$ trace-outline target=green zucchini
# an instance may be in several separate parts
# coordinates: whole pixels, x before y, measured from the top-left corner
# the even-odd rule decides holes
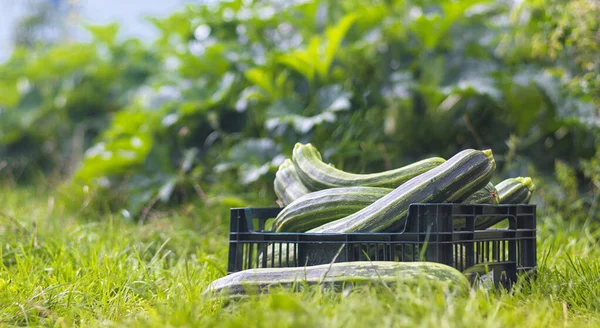
[[[519,177],[515,178],[510,178],[503,181],[496,185],[496,189],[498,190],[501,204],[528,204],[533,193],[536,189],[535,185],[530,177]]]
[[[310,193],[302,196],[285,207],[278,215],[273,225],[275,232],[303,232],[346,216],[356,212],[373,203],[377,200],[391,192],[393,190],[388,188],[366,187],[342,187],[327,189]]]
[[[483,188],[477,191],[467,198],[463,203],[466,204],[486,204],[499,205],[499,198],[498,193],[493,183],[490,182]],[[453,229],[466,228],[466,219],[463,217],[453,217]],[[477,227],[477,221],[484,218],[477,218],[475,224]]]
[[[313,145],[296,143],[293,152],[292,159],[301,180],[310,190],[315,191],[330,188],[339,187],[362,186],[391,188],[395,188],[412,178],[418,175],[428,171],[442,164],[446,160],[436,157],[422,160],[406,166],[392,170],[377,173],[367,174],[354,174],[343,171],[324,163],[319,152]]]
[[[535,186],[529,177],[518,177],[504,180],[495,186],[498,191],[499,199],[499,204],[528,204],[532,194],[535,190]],[[490,217],[487,216],[483,217],[478,217],[475,222],[474,226],[476,230],[481,230],[489,228],[506,219],[505,217]]]
[[[460,152],[444,163],[411,179],[372,204],[353,214],[308,231],[312,233],[341,233],[364,232],[397,232],[403,229],[409,207],[411,203],[462,202],[476,191],[484,187],[489,181],[496,167],[493,155],[491,150],[480,151],[468,149]]]
[[[483,188],[477,191],[467,198],[463,203],[466,204],[486,204],[499,205],[499,197],[498,192],[493,184],[490,182]]]
[[[279,167],[274,182],[274,190],[279,200],[286,206],[291,203],[296,199],[310,192],[302,183],[296,172],[294,165],[290,159],[286,159]]]
[[[403,262],[364,261],[360,262],[349,262],[328,264],[304,267],[282,268],[265,268],[240,271],[213,281],[205,291],[203,295],[216,295],[234,297],[267,292],[272,289],[281,287],[294,290],[298,290],[305,285],[318,285],[335,289],[356,285],[389,285],[400,284],[411,286],[418,286],[423,283],[444,286],[459,294],[466,294],[470,287],[468,280],[463,274],[454,268],[443,264],[432,262]]]
[[[295,266],[296,256],[296,243],[273,243],[267,245],[266,257],[266,268],[273,268]],[[258,258],[258,263],[262,265],[264,252],[261,249]],[[298,265],[302,265],[305,263],[298,263]]]

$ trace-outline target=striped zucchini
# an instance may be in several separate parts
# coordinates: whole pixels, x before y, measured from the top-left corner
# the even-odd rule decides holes
[[[496,185],[496,189],[498,190],[500,204],[526,204],[528,203],[535,188],[531,178],[527,177],[524,178],[520,177],[507,179]],[[489,228],[507,218],[503,217],[486,217],[477,217],[474,225],[476,230],[481,230]]]
[[[498,190],[501,204],[528,204],[533,193],[536,189],[535,185],[530,177],[519,177],[515,178],[510,178],[503,181],[496,185],[496,189]]]
[[[314,192],[307,194],[297,199],[283,209],[277,217],[273,225],[275,232],[303,232],[354,213],[373,203],[377,200],[391,192],[393,190],[388,188],[366,187],[342,187],[338,188],[332,188]]]
[[[287,267],[296,265],[296,245],[295,243],[273,243],[267,245],[266,256],[266,267],[269,268]],[[262,250],[258,257],[258,262],[262,265],[264,253]],[[301,265],[304,263],[298,263],[297,264]]]
[[[463,203],[466,204],[491,204],[495,205],[499,204],[499,197],[498,192],[493,184],[490,182],[483,188],[477,191],[467,198]]]
[[[510,178],[503,181],[496,185],[496,189],[498,190],[500,204],[527,204],[536,188],[532,181],[532,179],[528,177],[519,177],[515,178]],[[479,217],[475,223],[475,229],[480,230],[487,229],[504,220],[506,218],[500,217]]]
[[[279,167],[274,182],[274,190],[279,200],[286,206],[291,203],[296,199],[310,192],[302,183],[296,172],[294,165],[290,159],[286,159]]]
[[[326,164],[322,161],[321,154],[313,145],[296,143],[293,152],[292,158],[298,174],[303,183],[311,190],[314,191],[335,187],[366,186],[376,187],[395,188],[412,178],[418,175],[428,171],[442,164],[445,160],[441,158],[437,157],[427,159],[396,169],[377,173],[367,174],[358,174],[348,173]]]
[[[463,274],[454,268],[443,264],[432,262],[404,262],[364,261],[362,262],[349,262],[328,264],[304,267],[282,268],[265,268],[240,271],[213,281],[205,291],[203,295],[216,295],[234,297],[267,292],[272,289],[280,287],[297,290],[306,285],[318,285],[335,289],[357,285],[389,285],[400,284],[410,286],[415,286],[425,283],[446,287],[457,293],[466,294],[470,287],[468,280]]]
[[[397,232],[403,229],[409,207],[411,203],[459,202],[463,201],[474,192],[484,187],[489,181],[496,167],[493,155],[491,150],[480,151],[471,149],[467,149],[457,154],[447,161],[436,168],[414,177],[374,203],[351,215],[310,230],[307,232],[320,233],[384,232]]]
[[[499,198],[498,193],[494,185],[490,182],[483,188],[477,191],[467,198],[463,203],[466,204],[486,204],[499,205]],[[453,229],[466,228],[466,219],[463,217],[453,217]],[[484,218],[477,218],[475,224],[477,226],[478,221]]]

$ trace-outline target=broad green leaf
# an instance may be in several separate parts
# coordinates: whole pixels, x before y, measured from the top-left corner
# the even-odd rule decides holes
[[[315,98],[315,103],[311,105],[312,111],[308,112],[299,100],[291,98],[279,100],[273,103],[267,110],[265,126],[269,131],[281,131],[283,127],[292,126],[295,131],[302,134],[306,134],[316,126],[326,123],[332,123],[336,121],[337,116],[336,112],[348,110],[350,107],[350,93],[344,91],[340,85],[332,85],[317,90]]]
[[[269,93],[269,95],[274,96],[275,94],[275,89],[273,85],[272,78],[268,72],[263,68],[253,68],[245,71],[245,77],[251,82],[260,87]]]
[[[324,112],[329,111],[333,112],[342,111],[350,109],[351,103],[350,104],[351,93],[343,90],[341,85],[336,84],[331,86],[325,87],[318,90],[316,94],[316,104],[318,112]]]
[[[275,82],[275,87],[279,94],[280,94],[284,91],[286,83],[288,82],[288,78],[289,76],[288,71],[283,71],[276,77]]]
[[[526,133],[529,128],[535,123],[539,113],[543,108],[544,101],[538,89],[532,80],[533,76],[528,72],[516,75],[504,91],[506,107],[510,113],[512,122],[517,128],[518,133],[522,135]]]
[[[144,207],[152,205],[154,199],[164,202],[168,201],[172,193],[178,182],[178,177],[171,172],[167,171],[152,171],[147,169],[144,164],[144,168],[140,169],[124,182],[115,181],[126,196],[124,201],[127,214],[134,218],[140,215]],[[111,187],[116,188],[117,186]]]
[[[226,73],[221,79],[218,84],[210,86],[198,91],[193,91],[195,94],[189,97],[190,100],[181,102],[180,104],[179,112],[184,115],[189,115],[206,111],[219,105],[228,100],[228,97],[231,93],[235,84],[236,78],[235,73]]]
[[[4,107],[8,108],[13,107],[17,105],[20,99],[19,91],[18,90],[16,81],[0,81],[0,107]]]
[[[309,82],[313,82],[315,71],[314,62],[312,62],[318,58],[311,58],[306,51],[299,50],[288,54],[283,54],[278,57],[278,61],[282,64],[296,71],[304,76]]]
[[[304,53],[304,55],[308,63],[309,62],[316,70],[318,65],[318,64],[321,59],[320,47],[321,47],[323,42],[321,37],[319,36],[315,36],[310,39],[307,49]]]
[[[89,24],[84,25],[87,30],[92,34],[95,39],[105,43],[109,45],[113,45],[115,43],[116,39],[119,29],[118,23],[112,23],[103,26],[101,25],[87,25]]]
[[[327,28],[324,40],[326,43],[324,51],[317,67],[318,72],[322,78],[326,78],[334,58],[338,52],[342,41],[352,25],[357,20],[358,14],[352,13],[347,15],[335,26]]]
[[[226,98],[231,92],[235,82],[236,78],[235,74],[231,72],[226,72],[228,73],[224,74],[220,82],[217,87],[216,91],[211,95],[208,101],[208,106],[214,106],[226,100]]]
[[[217,171],[222,172],[231,169],[236,169],[241,183],[248,184],[257,180],[264,175],[268,173],[275,158],[280,157],[281,151],[281,147],[271,139],[262,138],[264,139],[248,139],[241,141],[233,146],[228,153],[225,161],[221,162],[217,167]]]
[[[502,100],[503,93],[497,87],[495,82],[492,78],[483,76],[485,77],[477,77],[461,80],[454,85],[442,89],[442,92],[447,96],[455,96],[459,95],[465,97],[476,95],[480,96],[485,95],[498,102]]]
[[[216,43],[206,47],[204,53],[199,57],[189,52],[185,52],[182,54],[177,54],[176,57],[180,62],[178,69],[183,78],[197,78],[209,75],[216,77],[220,77],[227,73],[231,67],[231,62],[226,58],[227,46],[221,43]]]
[[[272,139],[263,138],[261,139],[246,139],[236,144],[230,149],[228,157],[230,163],[243,163],[261,165],[267,162],[269,162],[281,152],[280,146],[275,143]]]
[[[98,143],[87,151],[81,167],[76,173],[76,178],[85,181],[92,181],[96,179],[114,175],[123,174],[130,170],[143,164],[153,145],[153,137],[148,133],[139,133],[134,136],[125,136],[106,142],[102,142]]]
[[[174,34],[184,38],[186,38],[193,34],[192,33],[193,29],[190,23],[190,21],[186,13],[179,12],[172,14],[166,18],[157,18],[151,17],[145,18],[161,31],[164,36],[169,37]],[[168,39],[164,41],[168,41]]]
[[[91,181],[95,179],[118,174],[122,174],[133,168],[143,164],[146,158],[154,146],[153,129],[156,123],[156,118],[152,117],[150,113],[141,111],[126,111],[117,114],[110,129],[104,132],[100,141],[86,151],[81,168],[76,173],[76,178],[85,181]]]
[[[441,36],[440,32],[440,26],[443,19],[439,14],[430,14],[428,15],[421,15],[410,23],[409,29],[418,36],[417,37],[425,50],[429,50],[434,49],[437,45]]]
[[[285,98],[274,101],[267,109],[266,112],[266,118],[272,118],[287,115],[302,115],[304,111],[304,107],[301,101],[295,98]]]
[[[97,58],[95,47],[84,44],[72,44],[66,43],[52,48],[47,52],[31,61],[25,68],[25,73],[26,77],[32,80],[44,80],[42,79],[55,80],[59,78],[64,79],[66,76],[75,72],[83,72],[87,66]]]

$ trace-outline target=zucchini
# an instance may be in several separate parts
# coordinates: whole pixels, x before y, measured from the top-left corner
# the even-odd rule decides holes
[[[277,217],[273,225],[274,232],[303,232],[354,213],[373,203],[377,200],[391,192],[393,190],[388,188],[366,187],[341,187],[327,189],[310,193],[300,197],[284,208]]]
[[[483,188],[477,191],[467,198],[463,203],[466,204],[488,204],[499,205],[499,197],[498,192],[493,184],[490,182]]]
[[[501,204],[528,204],[533,193],[536,189],[535,185],[530,177],[519,177],[515,178],[510,178],[503,181],[496,185],[496,189],[498,190]]]
[[[372,204],[353,214],[308,231],[314,233],[342,233],[365,232],[397,232],[403,229],[409,207],[411,203],[462,202],[476,191],[484,187],[489,181],[496,167],[493,155],[491,150],[480,151],[468,149],[460,152],[447,161],[437,167],[430,170],[411,179]]]
[[[297,290],[306,285],[318,285],[337,288],[350,285],[381,284],[389,285],[400,284],[411,286],[417,286],[424,282],[445,286],[458,293],[466,294],[470,287],[468,280],[463,274],[454,268],[443,264],[432,262],[404,262],[363,261],[359,262],[346,262],[304,267],[282,268],[265,268],[240,271],[213,281],[205,291],[203,295],[217,295],[233,297],[267,292],[271,289],[279,287],[290,288]]]
[[[528,204],[532,194],[535,190],[535,186],[533,183],[531,178],[527,177],[508,178],[495,186],[498,191],[499,199],[499,204]],[[474,226],[476,230],[481,230],[489,228],[507,218],[503,217],[490,217],[487,216],[483,217],[478,217],[475,221]]]
[[[499,205],[499,198],[498,193],[493,183],[490,182],[483,188],[477,191],[467,198],[463,203],[466,204],[486,204]],[[454,217],[452,223],[454,229],[466,228],[466,217]],[[476,219],[475,226],[477,226],[479,220],[485,220],[481,217]]]
[[[274,182],[274,190],[279,200],[286,206],[291,203],[296,199],[310,192],[302,183],[296,172],[294,165],[290,159],[286,159],[279,167]]]
[[[312,191],[338,187],[363,186],[391,188],[395,188],[412,178],[418,175],[426,172],[442,164],[446,160],[436,157],[422,160],[406,166],[392,170],[377,173],[367,174],[356,174],[345,172],[323,162],[320,153],[313,145],[309,144],[296,143],[293,152],[292,159],[297,172],[303,183]]]
[[[296,258],[296,243],[272,243],[267,245],[266,258],[266,268],[274,268],[295,266]],[[265,253],[261,250],[258,259],[258,263],[262,264]],[[305,263],[297,263],[301,265]]]

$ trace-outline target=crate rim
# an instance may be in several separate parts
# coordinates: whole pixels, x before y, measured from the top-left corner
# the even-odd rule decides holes
[[[537,204],[473,204],[451,203],[412,203],[408,206],[463,206],[486,207],[512,207],[516,206],[523,207],[537,207]],[[286,207],[234,207],[229,210],[246,210],[250,209],[259,210],[271,210],[280,209],[282,210]]]
[[[278,235],[281,236],[337,236],[379,236],[416,235],[414,236],[422,235],[422,232],[410,232],[406,231],[396,232],[364,232],[342,233],[318,233],[296,232],[255,231],[253,226],[250,231],[246,231],[242,232],[238,231],[230,231],[229,235],[250,234],[256,234],[272,236]],[[431,207],[436,206],[443,206],[448,207],[452,206],[487,207],[500,208],[517,206],[523,208],[530,208],[537,209],[537,204],[473,204],[451,203],[410,203],[409,209],[414,206],[418,207],[421,206]],[[283,210],[285,207],[238,207],[229,209],[231,211],[264,210]],[[495,229],[473,230],[476,231],[523,231],[536,232],[537,228],[510,229]],[[456,232],[447,231],[449,232],[437,232],[437,234],[447,234],[451,235]],[[462,231],[465,233],[473,233],[473,231]]]

